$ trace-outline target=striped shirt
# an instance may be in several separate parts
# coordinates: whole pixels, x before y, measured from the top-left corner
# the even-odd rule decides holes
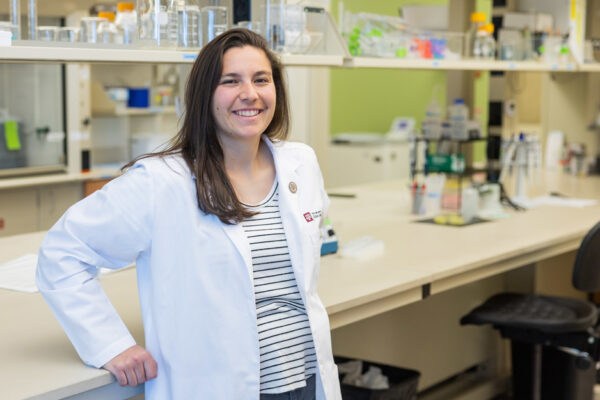
[[[294,275],[278,204],[279,195],[277,181],[267,196],[258,206],[246,206],[251,210],[258,213],[245,221],[242,225],[249,242],[252,258],[260,353],[260,393],[273,394],[286,392],[305,386],[307,378],[316,373],[316,354],[307,314]]]

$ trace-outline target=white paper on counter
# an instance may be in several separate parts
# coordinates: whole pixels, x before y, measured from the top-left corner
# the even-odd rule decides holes
[[[35,283],[35,274],[38,257],[36,254],[25,254],[25,255],[0,265],[0,288],[29,293],[34,293],[39,292]],[[133,263],[126,267],[118,270],[103,268],[100,269],[100,275],[123,271],[136,265]]]
[[[30,293],[36,293],[38,290],[35,284],[35,271],[36,269],[38,256],[35,254],[27,254],[23,256],[0,265],[0,288],[20,291]]]
[[[533,206],[539,206],[544,205],[555,206],[570,207],[579,208],[596,205],[597,201],[593,199],[587,199],[573,198],[554,196],[540,196],[542,197],[533,198],[531,202]]]

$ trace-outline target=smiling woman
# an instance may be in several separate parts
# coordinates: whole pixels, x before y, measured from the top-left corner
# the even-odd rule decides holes
[[[47,235],[40,250],[36,280],[39,288],[85,363],[111,371],[122,386],[145,383],[147,400],[202,398],[218,400],[243,399],[277,400],[285,398],[341,400],[337,369],[333,361],[328,315],[317,293],[320,224],[326,218],[329,202],[314,151],[304,144],[286,142],[289,116],[281,66],[261,36],[240,28],[223,33],[202,49],[191,71],[186,88],[186,111],[182,127],[168,149],[133,160],[124,174],[68,210]],[[137,346],[96,280],[96,267],[121,268],[136,262],[146,347]]]
[[[222,143],[228,137],[232,139],[250,139],[257,143],[261,135],[267,128],[273,117],[275,108],[276,94],[270,63],[262,50],[248,46],[240,48],[232,48],[224,55],[223,64],[223,73],[218,86],[215,91],[212,105],[212,109],[217,125],[217,132]]]

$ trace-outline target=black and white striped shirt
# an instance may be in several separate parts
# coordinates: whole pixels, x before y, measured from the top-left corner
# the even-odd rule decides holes
[[[250,245],[253,265],[254,287],[256,301],[260,354],[260,392],[267,394],[283,393],[305,386],[306,379],[316,373],[316,353],[306,311],[296,283],[280,214],[278,201],[279,195],[277,181],[268,195],[258,206],[247,206],[251,210],[258,213],[242,223]]]

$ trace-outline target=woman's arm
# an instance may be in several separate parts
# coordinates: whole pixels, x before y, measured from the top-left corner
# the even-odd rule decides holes
[[[124,175],[112,181],[103,188],[70,208],[48,233],[40,249],[36,277],[36,282],[40,291],[85,363],[100,368],[120,354],[136,345],[135,341],[107,297],[96,277],[98,267],[121,268],[136,260],[141,253],[148,250],[151,242],[153,214],[153,191],[152,178],[145,165],[135,165]]]

